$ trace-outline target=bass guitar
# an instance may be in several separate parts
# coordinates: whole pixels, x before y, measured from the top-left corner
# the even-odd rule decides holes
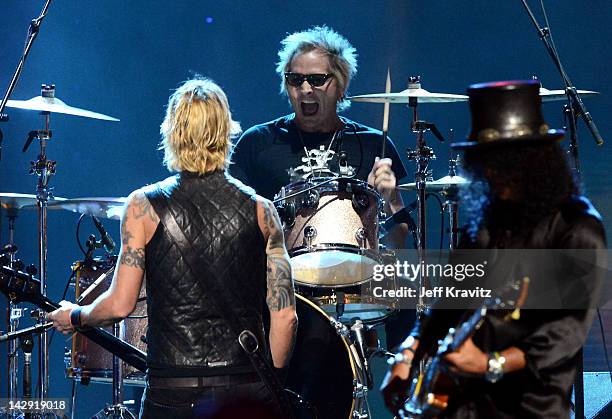
[[[25,302],[31,303],[35,305],[46,312],[50,312],[60,308],[59,304],[42,295],[41,290],[40,281],[32,275],[12,267],[6,258],[0,258],[0,290],[8,299],[14,303]],[[121,340],[102,328],[96,328],[84,327],[77,329],[77,332],[82,334],[92,341],[142,372],[146,374],[146,353],[128,343]]]

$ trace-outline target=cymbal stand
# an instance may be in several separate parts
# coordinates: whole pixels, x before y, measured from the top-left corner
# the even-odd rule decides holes
[[[112,404],[108,405],[94,416],[94,418],[105,418],[122,419],[126,418],[135,419],[135,417],[123,403],[123,363],[117,356],[113,355],[113,362],[112,399]],[[123,320],[113,325],[113,333],[115,337],[122,339],[124,338],[125,323]]]
[[[363,345],[363,331],[365,326],[362,324],[361,320],[357,320],[350,329],[343,323],[330,316],[329,319],[331,325],[339,336],[344,339],[355,361],[355,367],[356,377],[353,381],[353,397],[354,409],[352,418],[357,419],[366,419],[371,418],[371,414],[368,399],[368,392],[370,385],[371,374],[367,366],[367,358],[365,355],[365,349]]]
[[[426,246],[426,187],[427,177],[431,175],[428,169],[429,161],[435,159],[436,157],[432,149],[426,145],[424,133],[432,127],[432,125],[418,119],[418,113],[417,109],[418,101],[416,97],[409,97],[409,106],[412,110],[412,117],[411,128],[412,132],[416,134],[416,148],[413,150],[409,149],[407,152],[409,160],[415,161],[416,167],[415,177],[417,201],[417,254],[420,262],[424,262]],[[410,88],[421,88],[420,76],[410,76],[408,86]],[[427,278],[421,270],[419,273],[419,290],[428,286]],[[420,313],[424,311],[426,307],[426,303],[420,292],[416,310]]]
[[[18,344],[15,340],[11,340],[8,345],[7,355],[8,361],[8,382],[8,399],[11,401],[17,401],[18,373]],[[15,255],[17,251],[14,240],[15,226],[16,219],[18,215],[18,209],[15,207],[9,207],[7,210],[8,226],[8,254],[11,267],[15,261]],[[20,319],[23,315],[24,310],[20,308],[10,300],[7,310],[7,316],[8,332],[15,332],[18,328]],[[10,415],[15,418],[19,415],[15,412]]]
[[[47,160],[47,142],[53,136],[50,128],[50,112],[41,112],[45,119],[45,125],[44,130],[32,131],[29,135],[23,150],[25,152],[33,140],[38,139],[40,146],[40,151],[37,160],[31,162],[30,174],[38,176],[37,192],[38,226],[39,275],[42,296],[47,296],[47,251],[48,247],[47,236],[47,214],[48,200],[53,197],[48,183],[56,171],[56,161]],[[43,400],[48,398],[49,371],[48,340],[46,332],[39,335],[39,373],[40,377],[39,390],[39,395]],[[55,97],[55,85],[42,85],[41,96],[51,98]],[[44,321],[43,317],[39,321]]]
[[[451,250],[455,249],[457,245],[458,229],[458,188],[456,185],[452,185],[442,191],[442,194],[445,198],[443,206],[448,212],[449,216],[449,249]],[[458,161],[458,158],[452,159],[449,159],[449,170],[448,175],[452,177],[456,176],[456,169]]]

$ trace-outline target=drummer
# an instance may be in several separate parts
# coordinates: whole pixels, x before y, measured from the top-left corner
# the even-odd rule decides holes
[[[294,112],[269,122],[256,125],[245,131],[235,146],[230,173],[255,189],[261,195],[271,200],[282,187],[292,182],[322,176],[348,175],[367,182],[381,194],[385,201],[385,211],[388,217],[404,207],[399,191],[395,188],[398,180],[406,177],[406,171],[391,140],[386,140],[386,158],[380,159],[383,138],[381,132],[338,115],[351,105],[346,96],[348,87],[357,70],[356,50],[347,39],[326,26],[316,27],[291,34],[282,40],[276,70],[281,80],[280,87],[281,94],[287,96]],[[414,314],[413,310],[401,310],[385,320],[387,347],[392,348],[403,341],[405,325],[412,322]],[[398,249],[405,248],[409,228],[404,224],[395,228],[384,242],[387,246]]]
[[[289,35],[282,41],[276,70],[281,79],[280,92],[288,98],[294,112],[269,122],[253,126],[242,135],[235,147],[230,170],[232,175],[256,189],[259,194],[271,200],[282,187],[292,182],[313,177],[326,177],[340,175],[354,176],[374,186],[385,200],[385,211],[388,216],[400,210],[404,205],[399,191],[395,189],[398,179],[405,177],[406,173],[396,149],[391,140],[387,140],[386,149],[387,158],[379,159],[383,141],[381,132],[343,117],[338,113],[347,109],[351,103],[346,98],[347,89],[357,70],[356,50],[347,39],[326,26],[316,27]],[[407,234],[407,226],[400,226],[391,234],[392,247],[404,248]]]

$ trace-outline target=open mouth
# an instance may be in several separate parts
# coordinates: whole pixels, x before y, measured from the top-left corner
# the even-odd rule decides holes
[[[318,112],[319,104],[315,102],[300,102],[301,111],[304,116],[312,116],[314,115]]]

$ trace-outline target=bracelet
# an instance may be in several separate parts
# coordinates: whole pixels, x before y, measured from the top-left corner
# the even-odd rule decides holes
[[[415,354],[415,350],[411,347],[415,344],[416,340],[414,336],[410,335],[400,344],[399,348],[399,352],[406,350],[407,350]]]
[[[70,321],[72,326],[77,327],[81,327],[81,315],[82,307],[80,306],[76,306],[78,307],[73,308],[70,313]]]
[[[506,358],[498,352],[494,352],[489,354],[487,365],[489,365],[485,374],[485,380],[491,383],[495,383],[503,377],[504,373],[504,366],[506,362]]]
[[[414,352],[415,351],[410,348],[405,348],[408,349],[412,354],[413,355],[409,355],[403,352],[399,352],[392,358],[388,359],[387,363],[391,366],[393,366],[397,364],[402,363],[406,364],[410,366],[412,362],[414,356]]]

